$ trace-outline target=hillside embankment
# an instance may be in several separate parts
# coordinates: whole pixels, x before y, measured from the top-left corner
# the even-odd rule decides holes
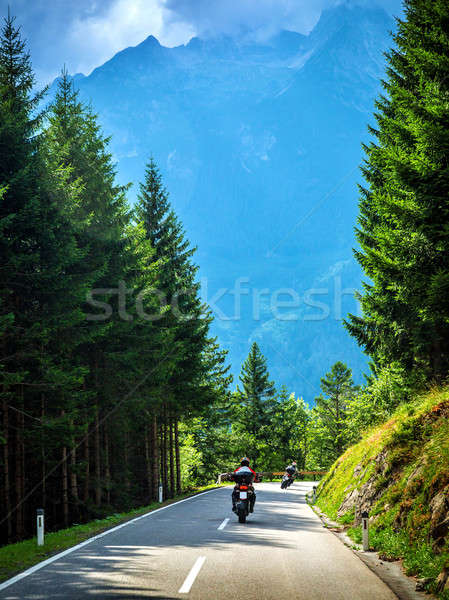
[[[367,510],[370,516],[370,543],[384,560],[401,559],[407,573],[418,577],[420,587],[439,594],[441,598],[449,599],[449,388],[433,391],[399,408],[389,420],[369,431],[358,444],[351,447],[339,458],[319,485],[317,505],[328,516],[346,526],[348,535],[357,542],[361,539],[361,513]]]

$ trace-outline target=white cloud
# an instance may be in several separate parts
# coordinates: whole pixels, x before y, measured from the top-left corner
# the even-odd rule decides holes
[[[17,16],[17,23],[23,25],[23,34],[28,39],[32,53],[33,61],[40,83],[51,81],[65,64],[71,73],[82,71],[86,74],[109,59],[117,52],[129,46],[137,45],[152,33],[163,44],[169,46],[185,43],[194,35],[204,36],[224,33],[233,34],[245,31],[262,38],[283,28],[306,32],[314,25],[322,9],[339,2],[364,3],[367,7],[378,3],[391,12],[396,13],[400,10],[401,0],[76,0],[32,0],[0,0],[0,12],[5,16],[9,5],[13,14]]]
[[[286,28],[302,32],[308,32],[313,26],[319,17],[321,10],[333,0],[281,0],[166,0],[166,7],[171,9],[172,22],[180,21],[193,24],[200,35],[213,35],[217,33],[233,34],[243,30],[260,30],[268,35],[281,29]]]
[[[191,24],[201,36],[214,35],[218,33],[231,34],[247,31],[257,32],[263,37],[274,33],[282,29],[287,29],[304,33],[308,33],[316,23],[323,9],[339,4],[362,4],[367,7],[381,6],[387,11],[396,13],[400,10],[401,0],[165,0],[165,6],[171,10],[171,22],[182,22]]]
[[[79,49],[78,56],[78,64],[71,67],[78,71],[87,73],[110,58],[117,52],[127,47],[137,45],[152,33],[163,45],[172,46],[187,42],[195,33],[193,27],[182,20],[178,20],[169,27],[165,24],[170,20],[170,11],[165,5],[164,0],[115,0],[104,13],[79,16],[73,21],[69,29],[67,43]]]

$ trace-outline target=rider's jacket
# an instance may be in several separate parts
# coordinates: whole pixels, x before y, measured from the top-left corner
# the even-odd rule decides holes
[[[247,473],[250,477],[250,481],[253,483],[257,476],[255,472],[255,471],[248,466],[241,466],[236,469],[235,468],[234,474],[243,474]]]
[[[234,473],[242,473],[249,472],[253,474],[254,476],[256,475],[255,471],[248,466],[241,466],[236,469],[235,469]]]
[[[296,468],[294,465],[289,465],[286,467],[286,471],[289,475],[293,475],[295,474],[297,469]]]

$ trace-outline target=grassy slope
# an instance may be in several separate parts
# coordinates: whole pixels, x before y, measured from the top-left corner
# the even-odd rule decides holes
[[[209,489],[214,489],[217,485],[210,485],[201,487],[160,504],[156,503],[125,513],[115,514],[103,519],[96,520],[80,525],[76,525],[56,532],[45,534],[45,546],[38,547],[35,538],[9,545],[0,548],[0,582],[8,579],[20,572],[52,556],[112,527],[159,508]]]
[[[432,392],[412,403],[401,407],[390,420],[368,432],[361,442],[350,448],[338,459],[320,485],[317,504],[330,517],[350,526],[349,535],[358,542],[361,537],[360,527],[354,527],[354,510],[349,508],[346,513],[337,515],[341,503],[354,488],[360,489],[363,485],[370,486],[375,496],[368,510],[372,516],[371,533],[371,544],[387,558],[401,558],[407,573],[435,580],[444,565],[449,566],[449,536],[446,536],[445,544],[436,550],[432,545],[432,514],[430,503],[437,493],[445,494],[449,503],[449,389]],[[445,591],[441,597],[449,599],[449,592]],[[431,583],[429,588],[434,589],[435,584]]]

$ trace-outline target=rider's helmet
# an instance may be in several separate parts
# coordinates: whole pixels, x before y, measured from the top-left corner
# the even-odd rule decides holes
[[[292,465],[296,467],[297,465],[296,461],[294,461],[293,460]]]
[[[241,466],[249,466],[250,462],[249,458],[245,457],[244,456],[241,460]]]

